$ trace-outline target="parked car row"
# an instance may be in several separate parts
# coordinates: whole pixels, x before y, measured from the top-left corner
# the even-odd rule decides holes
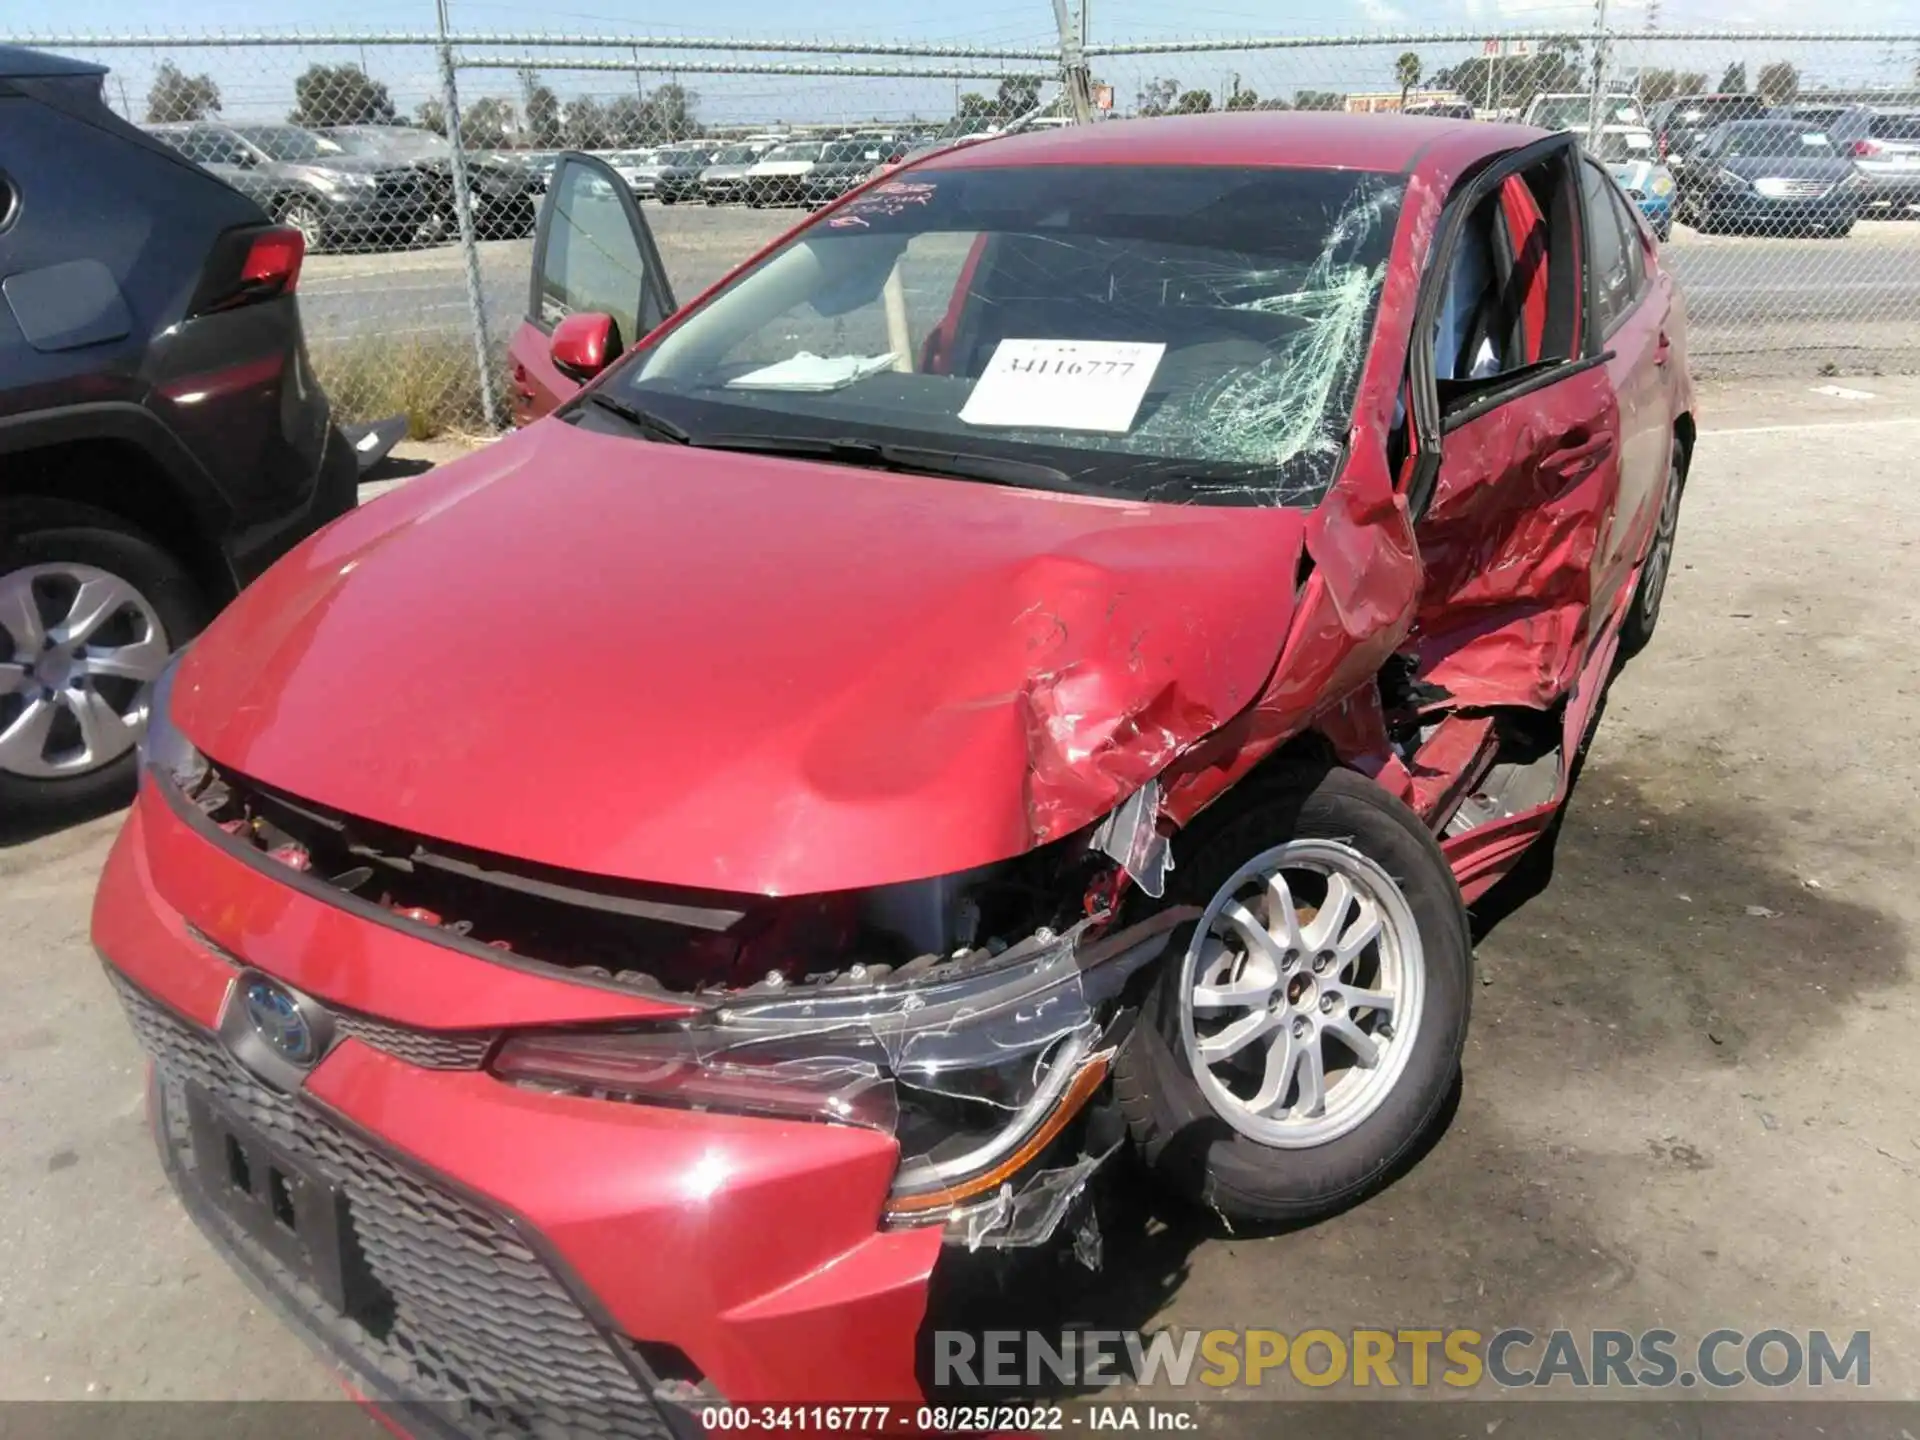
[[[1663,101],[1643,114],[1631,94],[1602,96],[1602,124],[1592,130],[1593,98],[1575,94],[1537,96],[1527,110],[1526,123],[1574,131],[1596,151],[1663,241],[1677,218],[1705,232],[1731,228],[1761,234],[1846,236],[1860,216],[1878,205],[1897,215],[1920,203],[1920,113],[1882,110],[1860,105],[1797,104],[1771,108],[1756,94],[1690,95]]]
[[[827,203],[922,141],[922,136],[888,134],[832,140],[787,140],[766,138],[716,145],[694,143],[648,150],[597,152],[638,198],[669,204],[700,200],[710,204],[743,203],[753,206],[802,205],[814,207]]]
[[[198,122],[149,125],[148,133],[258,202],[271,217],[298,230],[310,252],[341,249],[382,249],[434,243],[451,235],[455,219],[451,145],[436,133],[412,127],[360,125],[311,130],[290,124]],[[478,233],[484,238],[514,238],[532,234],[540,191],[531,171],[516,163],[475,156],[467,162]]]
[[[1650,119],[1656,147],[1678,181],[1677,213],[1705,232],[1724,228],[1780,234],[1845,236],[1860,216],[1880,207],[1897,216],[1920,202],[1920,112],[1809,103],[1770,107],[1754,94],[1716,94],[1676,98],[1654,107]]]

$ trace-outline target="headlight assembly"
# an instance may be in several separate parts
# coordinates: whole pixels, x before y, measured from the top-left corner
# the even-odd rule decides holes
[[[173,724],[170,711],[173,687],[184,651],[174,656],[153,684],[148,701],[146,726],[139,747],[140,766],[191,793],[204,781],[209,773],[208,763]]]
[[[1650,183],[1650,190],[1653,195],[1663,197],[1671,193],[1675,187],[1672,177],[1663,171],[1654,175]]]
[[[1059,937],[1042,931],[989,964],[950,979],[858,989],[799,989],[778,999],[723,1006],[684,1021],[627,1031],[551,1032],[511,1036],[496,1050],[489,1067],[501,1079],[538,1088],[648,1103],[862,1126],[895,1136],[901,1157],[883,1219],[892,1226],[948,1225],[970,1243],[996,1243],[989,1233],[1042,1222],[1069,1198],[1063,1174],[1099,1158],[1055,1145],[1104,1082],[1113,1049],[1097,1015],[1128,977],[1163,951],[1174,924],[1156,921],[1087,946],[1085,925]]]

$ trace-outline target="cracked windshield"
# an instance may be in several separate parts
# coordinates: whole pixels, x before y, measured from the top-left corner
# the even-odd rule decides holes
[[[864,193],[733,282],[616,379],[590,424],[644,423],[652,437],[1121,498],[1224,504],[1312,506],[1326,490],[1338,462],[1404,187],[1399,177],[1352,171],[1221,167],[1054,166],[918,171]]]

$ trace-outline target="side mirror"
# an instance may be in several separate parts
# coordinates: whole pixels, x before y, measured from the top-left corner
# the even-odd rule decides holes
[[[574,380],[585,382],[600,373],[620,355],[622,347],[617,325],[609,314],[594,312],[582,312],[569,315],[558,323],[551,335],[549,354],[554,367]]]

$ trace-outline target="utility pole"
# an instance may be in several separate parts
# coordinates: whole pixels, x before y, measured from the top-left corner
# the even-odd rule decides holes
[[[1052,0],[1059,38],[1061,75],[1067,98],[1076,124],[1087,124],[1092,122],[1092,103],[1090,78],[1079,35],[1071,22],[1065,0]]]
[[[1588,131],[1588,145],[1597,152],[1605,111],[1604,97],[1608,65],[1608,35],[1606,27],[1607,0],[1595,0],[1594,47]]]
[[[475,351],[476,373],[483,417],[490,428],[499,430],[501,421],[493,380],[491,347],[476,245],[470,178],[462,133],[448,5],[448,0],[437,0],[438,49],[441,74],[442,101],[451,153],[451,171],[456,219],[463,253],[465,287]]]

